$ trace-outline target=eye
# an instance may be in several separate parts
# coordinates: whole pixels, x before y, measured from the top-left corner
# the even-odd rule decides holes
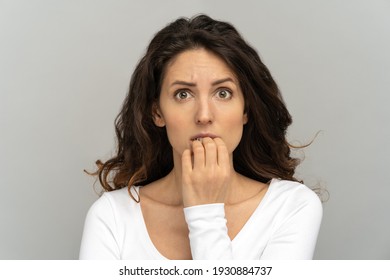
[[[179,90],[175,92],[174,97],[179,100],[183,100],[187,99],[191,97],[191,94],[187,91],[189,90]]]
[[[219,89],[216,94],[217,96],[217,98],[222,99],[231,99],[232,95],[232,94],[231,90],[227,89]]]

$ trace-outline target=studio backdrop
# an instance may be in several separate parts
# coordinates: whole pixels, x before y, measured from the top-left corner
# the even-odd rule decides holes
[[[92,203],[99,197],[100,185],[82,170],[93,171],[96,159],[107,160],[115,151],[114,120],[125,97],[132,71],[155,32],[178,17],[189,17],[201,13],[233,23],[259,54],[277,81],[294,122],[287,133],[291,144],[307,144],[319,132],[313,143],[295,155],[304,159],[296,174],[309,186],[322,185],[329,193],[329,199],[324,204],[324,215],[315,255],[315,259],[390,259],[390,174],[389,170],[390,116],[390,0],[335,0],[321,1],[317,0],[187,1],[171,0],[163,1],[99,0],[66,1],[34,0],[0,0],[0,259],[77,259],[85,216]]]

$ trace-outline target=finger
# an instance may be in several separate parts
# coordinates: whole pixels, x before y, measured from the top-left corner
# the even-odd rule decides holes
[[[194,163],[193,168],[200,168],[204,167],[205,163],[205,150],[202,144],[202,139],[198,140],[194,140],[192,143],[193,159]]]
[[[226,166],[230,164],[230,158],[228,150],[225,143],[224,142],[221,138],[214,138],[214,141],[217,147],[217,162],[219,166]]]
[[[205,149],[205,164],[210,167],[217,164],[217,148],[216,144],[213,139],[212,139],[209,137],[204,137],[202,143]]]

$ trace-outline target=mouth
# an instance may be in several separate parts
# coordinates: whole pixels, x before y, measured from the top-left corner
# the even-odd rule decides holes
[[[217,137],[216,135],[208,133],[199,133],[201,134],[194,135],[193,138],[192,136],[190,140],[193,141],[203,139],[201,138],[209,137],[213,139]]]

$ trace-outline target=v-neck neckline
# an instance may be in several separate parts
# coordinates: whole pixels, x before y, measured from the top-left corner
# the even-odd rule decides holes
[[[161,254],[154,244],[149,234],[144,218],[142,211],[141,205],[142,201],[137,204],[136,210],[137,208],[138,214],[137,212],[138,221],[141,231],[141,236],[146,236],[145,241],[146,239],[146,246],[148,247],[148,251],[153,254],[153,256],[160,259],[169,260],[168,258]],[[268,199],[274,185],[278,180],[276,179],[272,179],[265,194],[253,212],[240,230],[231,241],[232,245],[238,243],[240,239],[240,236],[244,235],[245,231],[250,225],[254,219],[254,217],[258,215],[257,213],[260,212],[263,207]],[[137,193],[139,193],[139,186],[135,186]]]

